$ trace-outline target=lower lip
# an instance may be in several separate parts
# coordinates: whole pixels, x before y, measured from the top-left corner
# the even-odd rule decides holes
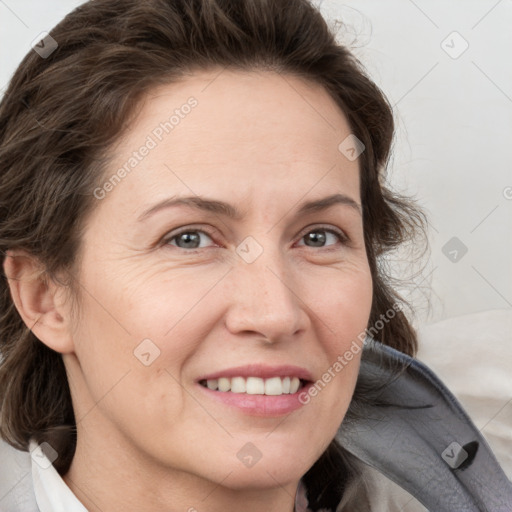
[[[274,396],[270,395],[254,395],[243,393],[239,393],[215,391],[198,384],[199,388],[210,397],[229,406],[237,408],[246,414],[256,416],[261,416],[265,417],[278,416],[289,414],[305,405],[299,401],[299,397],[302,393],[307,392],[312,383],[308,383],[297,392],[293,394],[286,394]]]

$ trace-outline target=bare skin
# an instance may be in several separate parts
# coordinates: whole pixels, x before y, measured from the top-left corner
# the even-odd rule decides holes
[[[344,114],[320,86],[269,72],[232,72],[216,70],[197,74],[177,84],[159,87],[148,95],[137,117],[115,149],[105,182],[141,147],[156,128],[192,96],[198,104],[157,142],[131,172],[100,198],[85,228],[78,279],[82,290],[79,315],[73,315],[67,290],[56,283],[29,278],[38,263],[12,254],[5,262],[13,297],[23,318],[40,340],[63,355],[69,377],[78,429],[77,452],[64,479],[87,509],[94,512],[133,511],[292,511],[298,483],[332,440],[352,397],[359,366],[360,353],[310,402],[287,414],[255,415],[211,398],[197,381],[200,376],[242,365],[295,365],[308,371],[316,382],[366,327],[371,308],[372,282],[363,238],[358,160],[348,160],[337,147],[351,132]],[[183,205],[164,208],[139,221],[139,217],[156,203],[175,196],[201,196],[229,203],[244,215],[237,219]],[[301,204],[336,194],[349,198],[324,209],[298,214]],[[262,456],[249,468],[239,455],[251,442]],[[175,234],[184,226],[198,246]],[[134,355],[143,340],[148,340],[142,360]],[[323,243],[312,244],[308,235],[315,232]],[[248,264],[239,249],[256,258]]]

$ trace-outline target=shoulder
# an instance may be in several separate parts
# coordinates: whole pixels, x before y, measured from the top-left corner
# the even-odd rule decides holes
[[[380,472],[369,466],[362,464],[361,469],[362,474],[346,491],[343,500],[336,509],[337,512],[429,512],[426,508],[410,494],[403,489]]]
[[[415,498],[401,487],[373,468],[366,466],[364,470],[363,477],[369,490],[369,507],[368,512],[428,512],[428,510]]]
[[[512,452],[510,448],[512,441],[512,371],[512,309],[496,309],[449,318],[423,327],[418,331],[420,346],[417,358],[429,365],[444,382],[461,403],[488,442],[509,479],[512,479]]]
[[[417,358],[429,366],[462,404],[476,425],[475,432],[479,431],[490,445],[508,478],[512,478],[512,460],[509,448],[512,441],[512,415],[511,401],[512,377],[509,367],[512,363],[512,310],[495,310],[448,319],[419,329],[420,350]],[[423,512],[427,510],[419,501],[379,471],[364,464],[362,469],[364,477],[352,491],[351,501],[340,504],[336,512]]]

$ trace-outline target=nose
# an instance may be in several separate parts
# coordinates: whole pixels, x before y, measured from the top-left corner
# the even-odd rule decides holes
[[[249,263],[242,260],[238,261],[230,274],[231,284],[230,288],[232,292],[225,322],[228,329],[233,334],[254,333],[272,343],[289,339],[306,330],[310,322],[307,305],[301,295],[300,283],[292,277],[295,275],[277,251],[265,250],[256,261]]]

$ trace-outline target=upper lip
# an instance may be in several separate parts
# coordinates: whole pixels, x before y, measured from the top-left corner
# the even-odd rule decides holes
[[[197,381],[217,379],[223,377],[227,378],[240,377],[248,378],[249,377],[270,378],[275,377],[297,377],[300,379],[312,382],[313,378],[310,372],[304,368],[292,365],[284,365],[274,366],[254,364],[247,365],[229,368],[205,375],[199,378]]]

